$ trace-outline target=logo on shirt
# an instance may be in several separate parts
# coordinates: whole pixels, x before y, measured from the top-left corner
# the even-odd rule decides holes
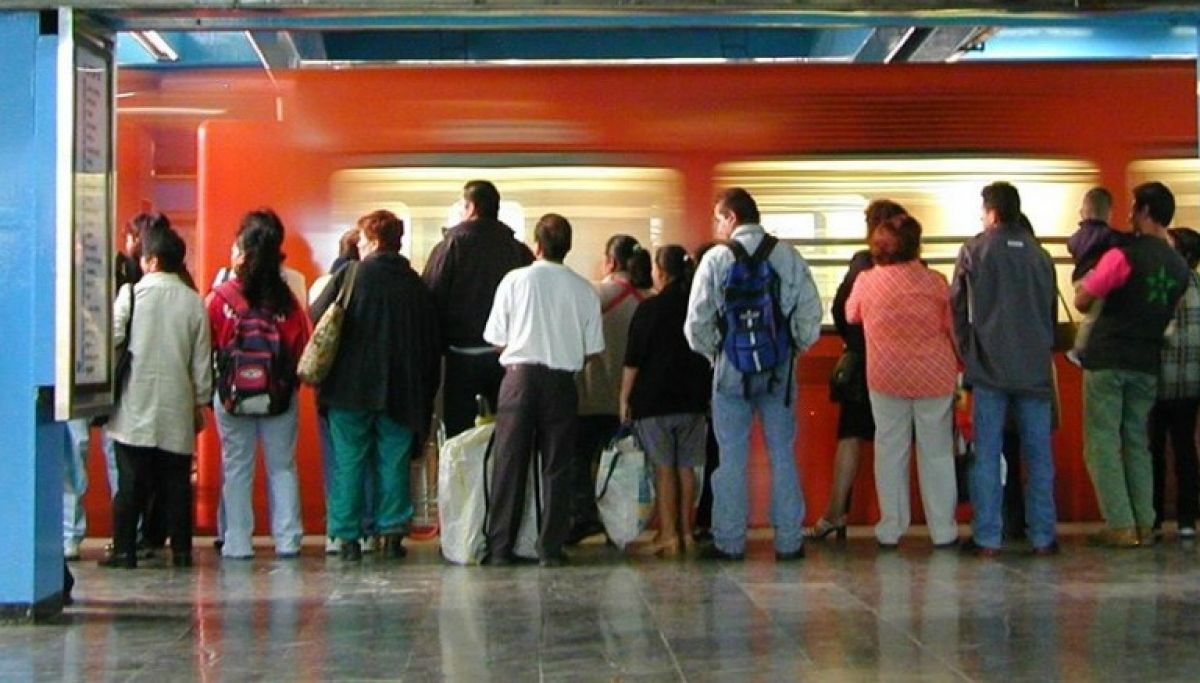
[[[1164,306],[1168,304],[1170,295],[1177,287],[1177,282],[1167,274],[1164,266],[1160,266],[1158,270],[1152,274],[1147,279],[1148,292],[1147,299],[1149,304],[1159,303]]]

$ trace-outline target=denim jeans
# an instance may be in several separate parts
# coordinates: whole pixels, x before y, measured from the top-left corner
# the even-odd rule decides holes
[[[362,499],[363,503],[362,520],[362,538],[367,538],[379,534],[375,523],[377,491],[374,461],[376,457],[373,450],[367,454],[366,461],[369,465],[363,469],[363,484]],[[318,413],[318,426],[322,458],[322,467],[324,487],[324,498],[327,512],[331,507],[331,488],[336,465],[335,454],[327,414]],[[332,538],[332,534],[327,527],[326,535]]]
[[[66,438],[63,451],[64,475],[63,508],[63,544],[77,544],[82,541],[86,533],[87,525],[86,513],[82,500],[88,486],[87,458],[90,444],[88,419],[73,419],[66,422]]]
[[[1148,418],[1156,397],[1158,377],[1147,373],[1116,369],[1110,370],[1084,370],[1084,459],[1094,486],[1102,515],[1109,528],[1120,529],[1137,527],[1151,528],[1155,519],[1153,500],[1153,471],[1149,445]]]
[[[799,483],[794,447],[796,432],[794,401],[786,400],[786,381],[768,382],[768,377],[753,377],[747,399],[740,373],[726,367],[714,383],[712,406],[714,428],[720,449],[720,464],[712,477],[713,499],[713,535],[716,546],[725,553],[744,553],[748,520],[749,494],[746,475],[753,415],[758,414],[762,425],[772,472],[770,517],[775,531],[775,549],[783,553],[795,552],[803,544],[802,526],[805,510],[803,493]],[[727,363],[722,356],[718,363]]]
[[[1025,499],[1025,515],[1028,539],[1034,547],[1046,547],[1056,541],[1056,515],[1054,495],[1054,465],[1051,447],[1051,399],[1014,394],[977,385],[973,388],[973,417],[976,460],[970,471],[970,492],[973,509],[972,529],[975,543],[986,548],[999,548],[1003,542],[1001,464],[1004,426],[1010,407],[1017,421],[1027,476]]]
[[[289,409],[283,414],[267,417],[238,416],[229,414],[218,401],[213,403],[222,449],[222,502],[225,514],[224,543],[222,555],[228,557],[247,557],[253,555],[252,539],[254,524],[252,494],[257,444],[261,438],[266,472],[271,529],[277,553],[290,554],[298,552],[303,539],[296,461],[295,457],[298,421],[298,397],[293,396]]]
[[[378,494],[376,523],[381,534],[406,534],[413,515],[410,485],[410,457],[415,435],[413,431],[380,412],[329,409],[328,416],[334,452],[334,462],[328,518],[328,535],[339,540],[358,540],[362,528],[363,492],[365,472],[373,467],[368,456],[374,450],[375,456],[373,464],[376,476]]]

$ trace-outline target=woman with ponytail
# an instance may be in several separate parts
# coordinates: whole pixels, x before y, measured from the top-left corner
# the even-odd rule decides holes
[[[242,220],[233,250],[233,277],[213,289],[208,298],[207,307],[214,347],[218,394],[213,405],[222,448],[223,479],[221,504],[225,514],[222,554],[226,558],[248,559],[253,556],[252,539],[254,520],[251,498],[257,441],[261,436],[268,484],[271,527],[277,557],[296,557],[303,538],[295,457],[298,421],[296,366],[311,333],[307,315],[281,274],[284,227],[277,215],[268,208],[249,212]]]
[[[684,247],[668,245],[658,249],[654,259],[653,280],[659,293],[637,306],[630,325],[621,386],[621,415],[624,422],[631,424],[648,456],[655,464],[659,531],[657,539],[646,548],[648,553],[674,557],[694,543],[692,514],[696,499],[696,480],[693,468],[704,464],[706,455],[706,414],[711,387],[711,370],[707,360],[689,348],[683,332],[694,264]]]

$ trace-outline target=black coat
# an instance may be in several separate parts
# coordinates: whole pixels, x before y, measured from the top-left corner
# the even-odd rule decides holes
[[[337,355],[330,373],[319,388],[318,401],[321,408],[379,412],[416,432],[419,438],[428,434],[434,400],[440,378],[440,341],[438,319],[431,294],[405,257],[398,254],[376,252],[358,264],[355,286],[347,310]],[[343,267],[334,276],[312,308],[313,320],[317,321],[340,293],[350,269]]]

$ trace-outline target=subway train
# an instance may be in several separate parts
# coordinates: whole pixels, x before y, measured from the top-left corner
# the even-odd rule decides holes
[[[166,212],[183,229],[196,282],[207,283],[226,262],[239,218],[248,209],[270,205],[287,224],[287,263],[313,281],[334,260],[338,235],[366,211],[387,207],[405,220],[404,251],[419,269],[446,225],[453,222],[463,182],[478,177],[494,180],[503,195],[502,216],[527,241],[537,217],[551,210],[568,216],[578,233],[567,263],[586,277],[598,277],[604,239],[616,232],[632,234],[648,246],[677,242],[692,247],[712,239],[712,198],[717,188],[739,184],[757,197],[767,227],[809,259],[827,307],[851,254],[863,245],[863,208],[872,198],[889,197],[907,206],[925,225],[924,259],[948,273],[960,243],[980,230],[980,187],[996,179],[1016,184],[1035,230],[1059,262],[1059,286],[1069,292],[1065,238],[1075,227],[1080,196],[1092,185],[1105,184],[1116,196],[1115,224],[1125,224],[1132,184],[1153,177],[1173,187],[1180,205],[1176,225],[1199,224],[1195,62],[1136,62],[895,65],[879,66],[756,63],[644,65],[464,66],[340,69],[185,71],[124,69],[118,74],[118,222],[147,207]],[[837,407],[828,400],[827,378],[842,347],[831,330],[798,362],[797,449],[811,523],[826,503],[832,471]],[[1061,423],[1054,436],[1060,520],[1098,520],[1096,504],[1081,457],[1080,370],[1058,359]],[[306,531],[319,535],[325,524],[313,392],[304,389],[298,454]],[[211,427],[201,437],[197,476],[197,527],[214,530],[220,473],[219,445]],[[752,523],[766,524],[769,469],[759,440],[751,464]],[[854,488],[850,523],[873,523],[877,517],[869,457]],[[96,520],[107,520],[108,499],[97,485],[87,498]],[[260,480],[255,505],[266,507]],[[92,481],[104,480],[98,464]]]

